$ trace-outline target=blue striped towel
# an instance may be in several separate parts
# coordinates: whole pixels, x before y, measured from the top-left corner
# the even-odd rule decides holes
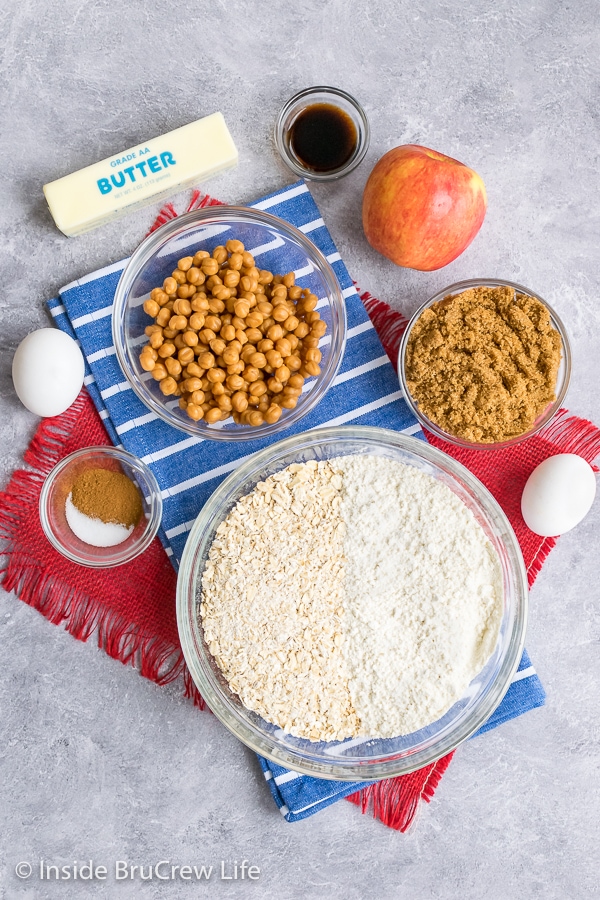
[[[47,305],[58,326],[78,340],[86,358],[85,384],[114,443],[125,448],[151,466],[161,489],[164,505],[160,539],[177,569],[188,533],[201,507],[220,481],[247,456],[279,438],[230,443],[204,440],[186,435],[161,421],[143,405],[128,385],[119,366],[112,343],[111,316],[115,288],[127,261],[123,260],[66,285]],[[404,402],[396,376],[306,184],[301,181],[249,205],[284,218],[307,235],[326,256],[338,278],[346,304],[348,324],[347,344],[340,370],[330,390],[317,407],[284,435],[319,426],[349,423],[388,427],[424,440],[423,433]],[[261,764],[277,805],[288,821],[300,819],[359,789],[362,784],[333,782],[297,775],[261,758]],[[526,655],[503,703],[481,731],[545,702],[543,689]],[[284,248],[266,250],[261,257],[260,266],[279,273],[287,270]]]
[[[278,808],[287,821],[293,822],[306,818],[341,799],[359,791],[371,782],[344,782],[311,778],[286,769],[266,759],[259,757],[262,770]],[[474,736],[480,735],[529,710],[543,705],[545,701],[545,692],[526,651],[524,651],[521,661],[506,695],[500,705],[478,732]]]

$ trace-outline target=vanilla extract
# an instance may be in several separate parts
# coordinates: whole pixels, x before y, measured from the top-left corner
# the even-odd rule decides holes
[[[358,142],[358,132],[352,118],[338,106],[328,103],[316,103],[304,108],[292,123],[289,133],[289,143],[290,149],[303,166],[317,173],[333,172],[346,164],[355,152]]]

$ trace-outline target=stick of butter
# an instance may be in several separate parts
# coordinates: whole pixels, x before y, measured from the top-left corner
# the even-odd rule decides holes
[[[237,164],[238,153],[222,114],[218,112],[201,119],[47,184],[43,188],[50,211],[58,228],[68,237],[81,234],[137,208],[163,198]]]

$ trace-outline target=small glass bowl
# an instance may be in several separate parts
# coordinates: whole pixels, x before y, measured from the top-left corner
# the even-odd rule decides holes
[[[200,438],[225,441],[258,440],[278,433],[293,425],[314,408],[327,391],[336,375],[342,360],[346,338],[346,306],[335,273],[323,254],[301,231],[278,217],[257,209],[219,205],[189,212],[170,221],[149,235],[134,252],[121,276],[116,289],[112,320],[113,339],[119,364],[132,389],[147,408],[169,425]],[[284,410],[279,422],[256,427],[237,425],[232,419],[212,425],[191,419],[179,406],[177,399],[166,397],[161,393],[158,382],[142,369],[139,357],[141,347],[148,341],[144,330],[153,320],[142,310],[151,290],[170,276],[180,258],[202,249],[211,250],[230,239],[240,239],[257,258],[257,265],[276,274],[294,270],[299,286],[310,289],[319,298],[318,311],[327,325],[327,332],[319,345],[322,355],[320,376],[308,380],[294,410]]]
[[[361,163],[368,149],[370,138],[370,129],[367,117],[362,107],[354,97],[340,89],[327,86],[316,86],[301,91],[288,100],[280,112],[276,121],[274,134],[276,145],[285,164],[296,174],[308,180],[323,182],[336,180],[350,173]],[[321,172],[308,168],[295,154],[290,144],[290,130],[297,116],[307,108],[316,104],[327,104],[337,107],[350,117],[356,129],[357,139],[355,148],[349,159],[339,168]]]
[[[439,438],[453,445],[470,449],[490,450],[494,451],[512,446],[522,442],[534,435],[555,416],[561,407],[566,395],[571,375],[571,352],[569,339],[564,325],[558,315],[542,297],[524,286],[507,280],[489,279],[473,279],[456,283],[445,288],[424,303],[413,315],[406,328],[399,348],[398,369],[400,383],[406,401],[415,416],[426,429]],[[410,393],[406,379],[405,366],[406,350],[412,328],[425,310],[446,297],[456,295],[468,289],[480,287],[499,287],[508,286],[539,301],[549,312],[552,325],[561,337],[561,357],[555,389],[556,399],[538,417],[528,431],[504,441],[494,442],[474,442],[452,434],[444,430],[427,416],[420,408],[418,402]]]
[[[46,478],[40,495],[39,512],[42,527],[49,541],[60,553],[71,561],[87,567],[102,568],[117,566],[129,562],[147,549],[157,533],[162,518],[162,498],[158,484],[152,472],[141,460],[126,451],[110,447],[101,446],[81,449],[70,454],[55,465]],[[77,477],[90,468],[106,469],[124,474],[138,486],[142,498],[143,514],[141,520],[128,537],[122,543],[109,547],[96,547],[81,540],[74,534],[67,522],[65,510],[66,500]]]
[[[375,780],[410,773],[448,754],[481,727],[503,699],[521,658],[526,628],[528,596],[526,572],[519,544],[503,511],[485,487],[463,465],[425,442],[390,430],[366,426],[340,426],[314,429],[286,438],[247,458],[213,493],[196,519],[185,546],[177,579],[177,614],[179,634],[184,656],[193,680],[213,712],[235,736],[254,751],[295,772],[333,780]],[[244,706],[228,684],[210,652],[199,617],[199,597],[202,575],[217,528],[240,498],[253,491],[257,483],[292,464],[358,454],[376,455],[407,464],[445,484],[470,510],[496,552],[502,573],[503,593],[503,613],[496,647],[482,671],[472,680],[464,694],[441,719],[416,732],[390,739],[351,739],[341,742],[313,742],[287,734]]]

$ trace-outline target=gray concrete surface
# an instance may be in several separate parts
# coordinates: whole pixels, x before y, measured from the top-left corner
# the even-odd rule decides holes
[[[275,154],[270,136],[277,110],[292,92],[314,83],[332,83],[359,97],[373,125],[370,152],[357,171],[337,185],[314,187],[314,194],[351,272],[359,284],[406,313],[442,286],[466,277],[497,276],[519,281],[537,290],[557,308],[571,335],[575,365],[568,406],[599,423],[598,342],[600,323],[598,196],[600,71],[598,6],[594,0],[454,3],[441,0],[324,0],[249,2],[58,0],[6,0],[0,10],[1,305],[0,406],[2,484],[19,461],[38,421],[18,404],[9,376],[12,353],[25,334],[46,323],[42,300],[63,284],[134,249],[157,212],[148,208],[79,238],[65,239],[55,228],[44,203],[41,184],[221,108],[240,149],[240,167],[205,185],[225,201],[245,201],[292,180]],[[0,897],[22,900],[84,896],[123,898],[186,897],[487,899],[600,897],[598,802],[600,629],[598,562],[600,503],[585,522],[559,542],[532,592],[527,647],[548,691],[547,705],[460,749],[432,804],[422,809],[413,831],[403,837],[343,802],[298,825],[287,825],[273,806],[254,759],[208,714],[199,714],[172,690],[159,688],[99,652],[92,643],[82,645],[11,596],[1,594],[0,763]],[[457,157],[480,172],[488,187],[489,211],[481,232],[466,253],[444,270],[428,274],[398,269],[372,251],[363,238],[359,213],[362,188],[372,165],[384,151],[404,142],[422,143]],[[53,884],[15,877],[16,863],[41,859],[62,865],[89,860],[111,868],[116,861],[215,865],[245,858],[261,869],[259,882],[213,880],[193,887],[183,882],[102,881]]]

